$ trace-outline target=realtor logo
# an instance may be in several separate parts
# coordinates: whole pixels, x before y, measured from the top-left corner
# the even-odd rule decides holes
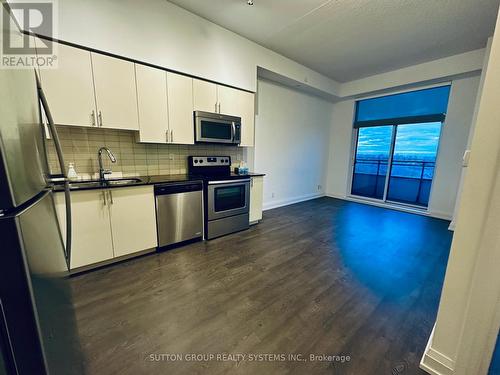
[[[9,1],[8,5],[1,6],[2,34],[1,57],[1,68],[13,68],[17,69],[30,68],[56,68],[57,57],[54,50],[58,43],[52,43],[40,38],[33,36],[38,35],[53,38],[55,25],[55,6],[54,1],[40,1],[32,0],[28,2],[19,1]],[[24,32],[19,34],[19,29]]]

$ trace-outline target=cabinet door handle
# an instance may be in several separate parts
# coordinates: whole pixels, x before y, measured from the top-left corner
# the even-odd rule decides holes
[[[109,199],[112,206],[114,204],[113,199],[112,192],[111,190],[107,191],[109,192],[109,197],[111,199]]]
[[[174,140],[173,135],[173,129],[170,130],[171,137],[169,138],[171,138],[171,142],[175,141]]]
[[[103,125],[102,117],[102,113],[100,110],[98,113],[98,118],[99,126],[102,127]]]
[[[92,110],[91,115],[91,124],[92,126],[96,126],[96,123],[95,112],[96,111]]]
[[[217,113],[217,108],[218,104],[216,101],[215,106],[215,113]]]
[[[219,101],[218,106],[218,112],[220,115],[221,111],[221,104]]]
[[[170,142],[169,139],[169,131],[167,128],[166,133],[166,142],[169,143]]]
[[[103,201],[103,205],[106,206],[107,204],[106,196],[106,192],[104,189],[102,192]]]

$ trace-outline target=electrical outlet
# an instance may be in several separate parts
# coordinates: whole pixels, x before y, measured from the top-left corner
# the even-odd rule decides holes
[[[174,154],[169,154],[169,160],[172,161],[173,161],[175,157]]]

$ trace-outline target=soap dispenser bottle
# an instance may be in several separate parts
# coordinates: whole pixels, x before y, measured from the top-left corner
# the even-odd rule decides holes
[[[78,178],[78,176],[74,167],[74,163],[71,163],[70,161],[68,168],[68,174],[67,172],[68,179],[73,180],[79,179]]]

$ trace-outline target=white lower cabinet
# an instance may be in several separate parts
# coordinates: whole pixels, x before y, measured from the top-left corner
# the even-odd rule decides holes
[[[128,188],[110,189],[111,197],[110,207],[111,215],[111,227],[114,249],[114,256],[117,257],[152,248],[157,246],[156,216],[155,211],[155,202],[153,185]]]
[[[71,261],[70,265],[72,269],[108,260],[113,258],[113,247],[110,220],[110,213],[108,207],[104,203],[104,196],[105,190],[88,190],[86,191],[71,192],[72,221],[72,238]],[[56,211],[58,216],[63,238],[66,239],[66,219],[64,193],[56,193],[55,197]]]
[[[71,191],[72,215],[72,236],[71,269],[87,266],[144,250],[157,247],[156,220],[153,186],[122,187],[121,188],[78,191]],[[55,198],[56,208],[63,237],[65,239],[65,202],[63,193],[56,193]]]
[[[250,219],[249,217],[250,224],[255,224],[262,219],[263,201],[263,176],[258,176],[254,177],[251,177],[250,192]]]

